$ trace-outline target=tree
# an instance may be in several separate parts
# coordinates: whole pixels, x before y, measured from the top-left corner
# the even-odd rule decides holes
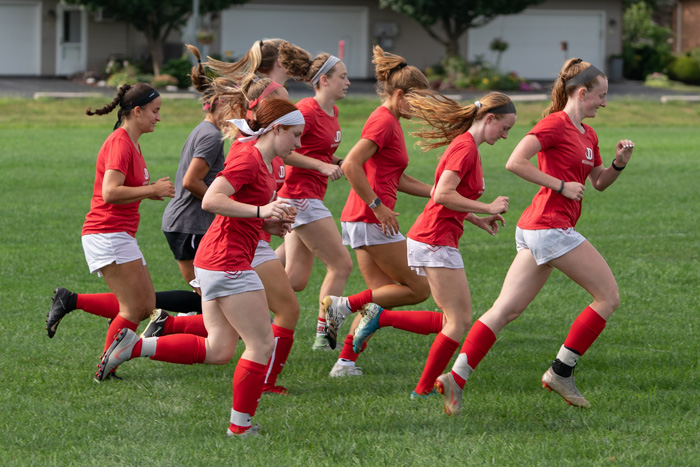
[[[86,6],[89,10],[96,11],[101,8],[103,12],[118,21],[128,23],[145,35],[151,57],[154,73],[159,74],[163,59],[163,46],[166,39],[171,32],[175,31],[179,32],[186,23],[193,12],[193,0],[65,0],[69,3]],[[232,5],[245,3],[249,0],[199,0],[199,6],[200,14],[204,14],[221,11]]]
[[[433,39],[445,46],[447,57],[460,57],[459,38],[469,29],[484,26],[498,16],[518,13],[531,5],[542,3],[545,0],[379,0],[380,8],[390,8],[399,13],[407,15],[419,23]],[[432,26],[439,24],[444,35],[439,35]]]

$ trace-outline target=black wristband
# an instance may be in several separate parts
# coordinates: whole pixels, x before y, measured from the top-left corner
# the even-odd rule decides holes
[[[260,218],[260,206],[257,206],[257,212],[256,217],[259,218]]]
[[[561,180],[561,185],[559,189],[558,191],[557,189],[557,193],[561,194],[563,191],[565,182],[563,181],[565,180]]]
[[[344,159],[340,158],[342,159],[338,159],[336,162],[336,165],[341,166],[342,163]]]
[[[627,166],[620,167],[616,166],[615,163],[615,159],[613,159],[611,165],[614,170],[619,172],[623,170]]]

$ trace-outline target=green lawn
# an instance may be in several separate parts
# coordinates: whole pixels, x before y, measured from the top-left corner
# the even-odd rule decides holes
[[[60,285],[79,292],[108,292],[103,280],[87,272],[79,236],[92,191],[95,157],[116,118],[83,116],[84,108],[102,106],[107,100],[36,101],[0,99],[0,165],[3,175],[0,233],[0,408],[0,465],[320,465],[700,465],[699,333],[700,329],[700,192],[699,185],[700,105],[613,101],[591,123],[598,131],[604,162],[609,166],[615,142],[626,137],[637,142],[632,162],[615,184],[602,194],[588,188],[578,229],[599,249],[614,271],[621,290],[621,305],[598,340],[580,361],[576,382],[593,407],[589,410],[575,409],[541,387],[540,377],[557,352],[573,319],[590,301],[587,293],[557,272],[523,316],[507,328],[467,384],[463,416],[451,418],[443,414],[440,400],[409,401],[433,338],[388,329],[380,330],[358,362],[366,375],[349,380],[327,377],[338,353],[311,353],[322,265],[315,268],[309,287],[298,296],[302,309],[295,345],[280,381],[293,394],[288,397],[263,395],[255,420],[265,428],[259,439],[236,440],[225,437],[231,402],[231,382],[235,360],[225,366],[182,366],[139,359],[121,366],[122,381],[97,385],[91,381],[106,332],[106,320],[79,311],[68,315],[51,341],[43,330],[53,288]],[[506,227],[494,238],[468,224],[461,245],[477,317],[490,307],[515,253],[513,237],[516,221],[538,188],[505,171],[504,164],[513,147],[539,117],[544,103],[518,104],[519,119],[508,140],[482,148],[486,185],[485,202],[499,195],[511,196]],[[201,116],[195,101],[164,101],[161,125],[140,140],[152,177],[175,176],[182,144]],[[144,200],[138,237],[157,290],[186,288],[159,227],[165,203]],[[350,99],[339,104],[344,139],[338,154],[344,155],[358,138],[364,121],[378,101]],[[432,183],[437,153],[423,154],[410,143],[409,174]],[[425,201],[400,195],[397,206],[402,231],[406,233]],[[338,217],[349,189],[346,180],[332,183],[326,203]],[[345,292],[352,293],[365,288],[359,272],[354,270]],[[437,309],[432,299],[415,309]]]

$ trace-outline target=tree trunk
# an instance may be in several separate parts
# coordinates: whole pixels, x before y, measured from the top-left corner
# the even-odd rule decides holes
[[[160,70],[163,62],[163,40],[159,37],[155,38],[147,36],[147,40],[149,51],[151,55],[154,76],[158,76],[160,74]]]

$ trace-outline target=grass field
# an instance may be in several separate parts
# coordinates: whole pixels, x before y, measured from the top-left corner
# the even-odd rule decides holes
[[[625,137],[637,142],[632,161],[616,183],[603,194],[588,188],[578,229],[599,249],[614,271],[621,290],[621,305],[596,343],[580,361],[576,382],[593,407],[589,410],[575,409],[541,387],[539,379],[559,348],[573,319],[590,301],[587,293],[557,272],[522,317],[507,328],[467,384],[463,416],[451,418],[443,414],[439,399],[415,402],[408,397],[418,379],[433,338],[381,329],[358,361],[366,375],[349,380],[327,377],[338,353],[311,353],[322,266],[316,266],[308,289],[298,295],[302,310],[295,346],[279,382],[290,389],[291,397],[263,395],[255,420],[265,428],[259,439],[233,440],[225,437],[231,402],[231,381],[235,360],[225,366],[179,366],[139,358],[120,367],[124,380],[97,385],[91,380],[106,332],[106,320],[78,311],[66,316],[53,340],[46,337],[44,327],[52,290],[58,285],[83,292],[108,292],[103,280],[87,272],[79,236],[92,191],[95,157],[116,118],[83,116],[85,106],[102,106],[103,101],[36,101],[0,100],[0,162],[3,178],[0,231],[0,405],[0,465],[427,465],[700,465],[700,343],[700,237],[700,157],[700,105],[613,101],[591,123],[598,133],[606,167],[611,161],[615,142]],[[518,217],[537,189],[504,170],[504,163],[514,146],[538,118],[544,103],[519,104],[519,120],[507,140],[482,148],[488,202],[498,195],[511,196],[506,227],[494,238],[468,224],[461,245],[477,317],[492,305],[514,254],[513,234]],[[201,116],[195,101],[164,101],[161,125],[140,140],[152,177],[175,176],[182,143]],[[159,227],[165,203],[144,200],[138,237],[157,291],[186,288]],[[344,155],[358,138],[363,122],[378,102],[350,99],[340,103],[343,142],[338,154]],[[432,183],[436,153],[423,154],[409,144],[411,160],[407,173]],[[402,231],[406,233],[425,201],[400,195],[397,206]],[[348,191],[346,180],[332,183],[326,205],[338,216]],[[365,287],[356,269],[345,289],[351,294]],[[414,309],[437,309],[431,299]]]

